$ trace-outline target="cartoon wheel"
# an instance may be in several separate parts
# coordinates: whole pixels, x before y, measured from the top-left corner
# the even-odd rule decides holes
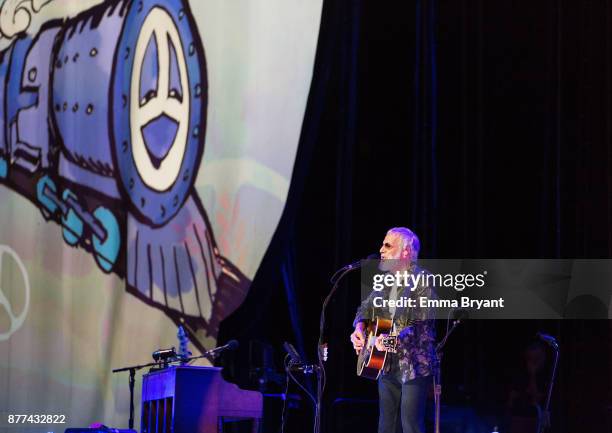
[[[103,240],[92,232],[92,242],[95,260],[100,268],[105,272],[110,272],[113,268],[117,260],[119,254],[121,242],[121,235],[118,221],[112,212],[107,208],[100,206],[93,212],[93,216],[97,223],[102,227],[106,234]]]
[[[163,225],[176,214],[184,202],[194,182],[202,155],[205,130],[206,94],[207,87],[203,53],[196,30],[186,3],[173,0],[144,0],[134,2],[127,15],[117,50],[118,68],[112,86],[114,156],[124,194],[129,198],[132,213],[139,219],[156,226]]]
[[[74,209],[68,206],[65,206],[65,212],[62,216],[62,224],[63,228],[62,231],[65,242],[72,246],[76,245],[82,237],[83,231],[83,222]],[[76,196],[70,189],[65,189],[62,195],[63,201],[66,202],[70,196],[73,200],[77,200]]]
[[[39,202],[41,211],[45,219],[49,219],[57,210],[59,207],[55,199],[57,191],[57,188],[54,181],[48,176],[46,175],[41,177],[37,183],[36,189],[38,202]]]
[[[0,157],[0,179],[6,178],[8,174],[8,165],[7,160],[3,159],[5,158]]]

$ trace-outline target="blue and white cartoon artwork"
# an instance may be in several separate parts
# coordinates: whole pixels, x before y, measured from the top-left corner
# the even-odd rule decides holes
[[[221,320],[241,303],[249,284],[248,279],[219,252],[208,218],[194,187],[204,150],[208,93],[205,53],[188,4],[182,0],[108,0],[69,19],[48,22],[33,36],[21,34],[0,55],[0,182],[34,202],[46,220],[59,224],[66,244],[90,252],[101,271],[115,274],[125,279],[128,292],[162,310],[178,324],[185,326],[193,342],[203,348],[205,338],[215,338]]]

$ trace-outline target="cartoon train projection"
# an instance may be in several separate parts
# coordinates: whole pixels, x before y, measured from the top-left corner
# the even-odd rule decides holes
[[[125,277],[127,290],[147,303],[161,309],[176,322],[186,326],[195,344],[202,350],[216,335],[219,321],[236,308],[245,296],[249,282],[239,270],[219,254],[208,219],[194,188],[204,146],[207,104],[207,79],[204,53],[194,20],[186,2],[181,0],[109,0],[67,21],[47,23],[35,36],[22,36],[0,55],[0,181],[37,204],[45,219],[60,224],[66,244],[90,251],[101,271]]]

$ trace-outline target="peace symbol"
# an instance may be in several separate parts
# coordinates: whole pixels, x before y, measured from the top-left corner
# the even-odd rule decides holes
[[[5,310],[8,315],[10,322],[9,330],[0,334],[0,341],[4,341],[9,339],[23,324],[28,313],[30,300],[30,289],[29,280],[26,268],[17,253],[7,245],[0,245],[0,283],[2,280],[2,272],[4,268],[4,259],[6,255],[11,256],[17,264],[23,280],[25,292],[25,302],[22,312],[16,315],[13,306],[5,294],[3,288],[0,286],[0,306]],[[12,278],[12,282],[16,282],[16,278]]]
[[[132,152],[136,168],[143,182],[150,188],[160,192],[169,189],[179,176],[180,170],[187,143],[190,103],[187,67],[179,33],[170,15],[163,9],[155,7],[149,13],[142,26],[136,45],[134,56],[134,65],[131,77],[130,104],[130,116]],[[155,164],[151,161],[142,132],[142,128],[161,116],[167,116],[178,124],[177,132],[167,153],[159,164]],[[155,38],[157,49],[158,78],[156,91],[146,100],[141,101],[139,92],[141,75],[147,47],[151,38]],[[171,43],[176,55],[176,64],[183,94],[181,98],[176,93],[170,89],[171,51]]]

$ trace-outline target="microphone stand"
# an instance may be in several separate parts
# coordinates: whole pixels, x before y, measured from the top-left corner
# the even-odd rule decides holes
[[[186,364],[197,359],[206,358],[213,361],[220,352],[215,352],[215,349],[212,349],[199,356],[169,360],[164,360],[160,362],[156,362],[113,369],[111,373],[117,373],[127,371],[129,371],[129,380],[130,402],[129,419],[128,423],[129,429],[133,429],[134,425],[134,396],[135,374],[140,369],[148,367],[157,367],[162,366],[162,368],[166,368],[175,363],[179,362],[182,364]]]
[[[330,280],[332,288],[323,303],[320,318],[319,336],[317,344],[317,351],[318,367],[315,371],[317,379],[317,399],[315,413],[315,425],[314,432],[319,433],[321,428],[320,424],[321,420],[322,395],[324,391],[326,382],[326,374],[323,360],[322,343],[325,321],[325,313],[327,306],[337,289],[340,281],[344,276],[352,271],[360,268],[361,261],[345,266],[334,273]]]
[[[555,352],[555,356],[554,360],[553,369],[551,373],[551,377],[547,392],[547,397],[543,414],[541,414],[538,420],[538,428],[537,433],[542,433],[544,429],[549,427],[550,423],[550,414],[549,409],[551,400],[552,392],[558,364],[560,354],[559,351],[559,346],[555,340],[549,343]]]
[[[441,367],[443,355],[443,349],[449,337],[455,329],[461,322],[461,318],[453,321],[452,327],[447,332],[443,339],[438,343],[435,349],[435,363],[434,386],[435,417],[435,433],[440,433],[440,423],[441,401],[442,388],[441,375]]]

